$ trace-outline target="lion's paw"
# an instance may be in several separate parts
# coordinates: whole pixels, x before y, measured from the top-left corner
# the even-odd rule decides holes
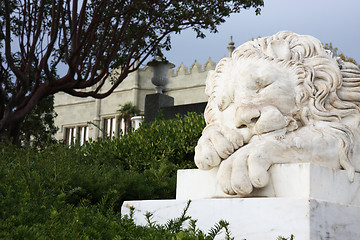
[[[223,159],[227,158],[237,149],[243,145],[243,140],[242,136],[238,133],[226,127],[222,127],[220,130],[214,126],[211,126],[204,130],[203,134],[199,140],[197,145],[195,148],[195,163],[199,169],[210,169],[219,165]]]
[[[269,181],[269,175],[268,170],[271,165],[271,163],[268,158],[265,154],[264,149],[260,147],[256,149],[248,145],[241,148],[234,153],[227,159],[223,161],[220,165],[217,177],[221,187],[224,192],[231,195],[235,195],[236,194],[244,196],[248,195],[252,192],[254,187],[259,188],[263,187],[267,185]]]

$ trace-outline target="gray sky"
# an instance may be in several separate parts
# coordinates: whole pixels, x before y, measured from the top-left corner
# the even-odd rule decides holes
[[[227,47],[231,35],[236,47],[252,38],[269,36],[283,30],[288,30],[300,34],[311,35],[317,38],[324,43],[331,43],[347,56],[354,58],[360,64],[360,0],[284,0],[264,0],[265,6],[262,8],[261,15],[256,16],[253,9],[243,11],[228,18],[225,23],[218,27],[219,32],[215,34],[208,33],[206,39],[196,39],[195,34],[192,30],[188,30],[179,35],[172,35],[172,49],[168,52],[164,52],[165,57],[176,65],[176,69],[182,61],[188,67],[193,63],[195,59],[201,64],[205,63],[210,56],[213,61],[217,62],[225,55],[227,55]]]

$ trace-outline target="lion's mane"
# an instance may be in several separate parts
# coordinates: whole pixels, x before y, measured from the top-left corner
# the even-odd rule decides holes
[[[316,121],[321,121],[325,123],[327,127],[324,131],[341,139],[342,149],[339,156],[341,166],[352,174],[355,170],[351,161],[351,156],[354,145],[354,133],[355,129],[351,129],[343,120],[346,117],[352,115],[360,115],[360,71],[359,67],[352,63],[344,62],[325,49],[319,40],[313,37],[304,35],[300,35],[287,31],[283,31],[269,37],[259,38],[245,43],[236,49],[233,53],[231,58],[223,58],[218,64],[214,72],[209,73],[206,84],[206,93],[209,97],[209,101],[205,111],[205,118],[208,125],[213,124],[217,124],[218,119],[217,115],[233,102],[236,89],[231,88],[225,83],[219,83],[227,80],[222,78],[224,69],[231,68],[235,68],[239,59],[264,59],[270,62],[275,62],[289,70],[295,72],[297,76],[296,99],[296,103],[298,107],[298,111],[295,117],[301,125],[306,125]],[[283,51],[284,43],[290,51]]]

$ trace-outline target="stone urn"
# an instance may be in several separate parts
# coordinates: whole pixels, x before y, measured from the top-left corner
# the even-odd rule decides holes
[[[155,88],[157,93],[163,93],[163,90],[169,80],[168,77],[169,68],[170,69],[176,66],[175,65],[166,60],[162,59],[161,57],[157,57],[157,58],[151,61],[146,65],[150,66],[153,70],[153,78],[151,79],[152,83],[156,86]]]

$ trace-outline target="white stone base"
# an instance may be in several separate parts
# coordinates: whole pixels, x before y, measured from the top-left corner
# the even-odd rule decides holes
[[[344,205],[311,199],[300,198],[233,198],[231,199],[214,199],[192,200],[187,214],[194,219],[198,219],[197,226],[202,230],[207,233],[210,228],[221,219],[228,221],[230,224],[230,230],[234,239],[259,240],[276,240],[279,235],[288,237],[293,234],[296,240],[314,240],[327,239],[336,240],[340,239],[349,240],[360,240],[360,208],[355,206]],[[134,216],[136,224],[146,225],[144,214],[148,211],[154,214],[153,220],[164,225],[170,219],[175,218],[180,216],[187,202],[186,200],[152,200],[150,201],[132,201],[124,202],[122,209],[122,214],[129,214],[129,206],[135,206],[135,212]],[[220,235],[217,239],[223,239],[224,235]]]
[[[267,187],[259,189],[254,189],[253,193],[247,197],[276,197],[299,198],[310,198],[327,201],[346,204],[356,205],[360,206],[360,174],[356,172],[354,182],[349,182],[346,170],[334,170],[308,163],[302,163],[300,164],[276,164],[270,168],[270,181]],[[238,195],[233,196],[225,194],[221,189],[217,181],[216,175],[219,168],[215,168],[209,171],[194,169],[178,170],[177,177],[177,183],[176,200],[218,198],[243,197]]]
[[[270,169],[271,177],[270,185],[262,189],[257,189],[252,195],[263,197],[232,198],[222,193],[216,179],[217,168],[210,171],[192,170],[182,170],[178,172],[177,200],[128,201],[123,203],[122,210],[123,215],[129,213],[130,206],[135,206],[135,223],[146,225],[144,214],[148,211],[154,214],[153,220],[161,224],[165,223],[170,219],[179,217],[186,205],[188,199],[193,199],[187,214],[194,219],[198,219],[197,225],[202,231],[206,232],[220,220],[227,220],[230,224],[230,229],[235,239],[260,240],[274,240],[280,235],[288,238],[292,233],[296,240],[360,240],[360,174],[356,172],[354,183],[349,182],[346,171],[329,169],[306,163],[304,164],[293,164],[275,165]],[[224,235],[220,235],[219,239],[223,239]]]

